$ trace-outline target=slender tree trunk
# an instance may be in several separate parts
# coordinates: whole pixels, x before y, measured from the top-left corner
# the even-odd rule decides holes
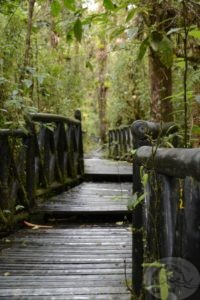
[[[37,77],[35,80],[35,93],[36,101],[35,105],[37,108],[39,112],[40,109],[40,85]],[[35,44],[35,60],[36,70],[37,74],[39,72],[38,57],[39,51],[38,46],[38,42],[36,37]]]
[[[30,61],[31,42],[31,36],[33,20],[34,7],[36,0],[29,0],[28,13],[27,33],[26,36],[25,47],[24,58],[22,70],[20,78],[20,84],[25,77],[26,71],[26,67],[29,65]]]
[[[172,92],[172,72],[171,67],[164,65],[160,60],[158,52],[151,48],[150,47],[149,62],[150,72],[151,94],[151,116],[154,121],[160,121],[167,122],[173,120],[173,108],[171,100]],[[171,0],[162,1],[154,0],[149,1],[145,0],[145,3],[150,6],[150,11],[149,15],[145,20],[147,26],[155,28],[154,33],[158,35],[157,39],[159,40],[159,35],[163,32],[168,32],[173,24],[174,13],[171,8]]]
[[[194,101],[192,108],[192,114],[193,122],[193,126],[198,127],[196,128],[200,127],[200,102],[196,100],[197,101]],[[193,144],[194,147],[200,147],[200,135],[199,133],[195,133],[193,136],[194,140],[195,140]],[[195,88],[194,86],[196,96],[198,95],[199,97],[200,93],[200,82],[198,83],[196,83]]]
[[[106,104],[107,100],[106,95],[107,97],[107,92],[108,88],[105,83],[106,77],[107,57],[107,52],[106,45],[103,45],[105,46],[100,49],[99,48],[97,56],[99,63],[99,77],[98,96],[98,104],[99,114],[100,130],[100,134],[101,142],[104,143],[106,142],[106,131],[107,127],[106,114]]]
[[[149,60],[150,70],[151,93],[151,116],[154,121],[159,121],[168,122],[173,120],[173,108],[171,100],[172,90],[172,71],[170,67],[168,68],[162,64],[157,54],[152,50],[150,50]]]

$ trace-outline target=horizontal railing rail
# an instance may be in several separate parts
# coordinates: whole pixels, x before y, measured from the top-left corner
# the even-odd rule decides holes
[[[155,270],[155,264],[151,266],[154,262],[167,257],[169,261],[172,257],[179,258],[178,265],[181,259],[185,259],[200,271],[199,252],[200,254],[200,217],[199,213],[200,209],[200,149],[182,149],[184,148],[168,149],[144,146],[137,150],[134,162],[138,167],[142,167],[138,176],[133,177],[133,183],[136,201],[138,201],[133,210],[133,287],[134,291],[137,296],[141,295],[143,291],[146,295],[146,299],[151,299],[150,294],[155,295],[152,278],[147,278],[147,274],[152,274]],[[168,281],[169,289],[172,288],[173,279]],[[183,293],[183,287],[179,287],[176,293]],[[157,286],[158,293],[162,293],[162,286]],[[192,273],[192,270],[187,271]]]
[[[131,126],[123,126],[116,129],[109,130],[108,134],[109,156],[110,158],[114,159],[118,159],[125,160],[128,156],[133,147],[133,142],[131,130]]]
[[[161,123],[151,122],[143,120],[136,120],[130,125],[126,126],[122,126],[115,129],[109,130],[108,134],[109,156],[110,158],[123,160],[130,159],[131,155],[131,150],[136,149],[141,146],[146,145],[152,145],[155,143],[163,143],[163,137],[172,135],[170,142],[175,146],[179,145],[178,144],[178,140],[177,136],[172,134],[178,132],[178,127],[175,123],[171,122],[167,123]]]
[[[33,206],[36,197],[51,192],[55,189],[63,189],[68,185],[79,182],[83,176],[84,172],[81,115],[80,111],[76,111],[74,120],[60,115],[34,113],[26,116],[26,125],[24,130],[20,129],[13,130],[5,129],[0,129],[0,223],[8,221],[12,216],[17,214],[20,209],[31,210]]]

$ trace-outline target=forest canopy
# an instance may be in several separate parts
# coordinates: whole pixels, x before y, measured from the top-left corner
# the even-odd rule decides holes
[[[200,124],[200,1],[187,0],[95,0],[0,0],[0,33],[1,37],[0,54],[0,128],[15,128],[24,126],[24,115],[30,112],[46,112],[62,114],[71,116],[76,108],[81,108],[83,117],[84,129],[88,136],[106,141],[106,133],[108,129],[125,124],[129,124],[137,119],[145,119],[157,121],[175,121],[183,131],[183,142],[185,146],[191,144],[199,146]]]

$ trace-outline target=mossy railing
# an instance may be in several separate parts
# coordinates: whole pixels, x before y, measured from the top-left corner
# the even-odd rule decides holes
[[[108,135],[108,139],[109,157],[113,159],[120,160],[126,160],[126,159],[130,160],[131,154],[131,150],[136,149],[143,145],[151,145],[156,139],[156,143],[163,142],[163,137],[169,136],[177,132],[178,128],[174,122],[166,123],[162,123],[164,124],[159,123],[151,122],[143,120],[135,120],[131,125],[125,126],[121,126],[115,129],[109,130]],[[173,145],[177,145],[177,136],[173,136],[171,142]]]
[[[149,282],[149,286],[145,286],[147,283],[144,276],[148,270],[149,274],[155,273],[155,265],[150,266],[156,261],[165,258],[175,258],[184,259],[191,263],[200,271],[199,253],[200,253],[200,184],[200,149],[185,149],[181,148],[171,149],[159,148],[147,146],[143,146],[137,150],[135,158],[135,165],[143,167],[133,181],[135,195],[140,198],[143,194],[143,200],[138,203],[133,211],[133,289],[135,294],[139,297],[142,293],[146,294],[146,299],[152,299],[146,289],[152,289],[152,281]],[[185,292],[182,285],[178,287],[176,294]],[[171,282],[169,279],[168,286],[170,290],[173,279],[171,274]],[[145,183],[143,177],[146,176]],[[162,288],[160,285],[160,294]],[[191,268],[188,272],[192,272]],[[192,289],[192,285],[188,288]],[[182,267],[187,268],[187,266]]]
[[[18,129],[16,130],[0,129],[0,225],[12,224],[14,220],[19,214],[20,211],[31,211],[34,206],[34,202],[36,197],[49,193],[56,189],[63,190],[69,185],[77,183],[83,176],[84,171],[83,160],[82,130],[81,127],[81,112],[76,110],[74,119],[64,117],[59,115],[34,113],[26,116],[26,125],[25,130]]]
[[[126,158],[130,156],[130,151],[132,150],[133,146],[133,142],[131,130],[131,126],[122,126],[120,127],[115,129],[109,130],[108,135],[108,140],[109,156],[110,158],[118,160],[126,160]]]

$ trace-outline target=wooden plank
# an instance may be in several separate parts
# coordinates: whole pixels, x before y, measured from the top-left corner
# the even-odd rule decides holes
[[[76,187],[72,188],[69,192],[53,197],[49,200],[43,203],[37,204],[37,211],[45,213],[64,213],[74,215],[83,213],[86,214],[113,214],[131,214],[128,212],[127,205],[129,200],[132,196],[132,183],[125,183],[120,185],[115,183],[84,183]]]
[[[63,228],[39,229],[35,230],[29,229],[24,229],[15,234],[6,238],[1,242],[2,248],[0,256],[0,298],[5,299],[77,299],[115,299],[126,300],[130,299],[130,295],[125,283],[125,264],[126,266],[126,273],[129,281],[131,277],[131,232],[130,228],[122,226],[96,226],[70,227],[68,224],[67,228]]]
[[[84,159],[85,169],[85,174],[103,174],[120,175],[132,175],[132,164],[125,161],[115,161],[103,159],[95,158],[91,159]]]
[[[40,287],[33,289],[28,288],[20,289],[19,288],[13,289],[0,289],[0,297],[17,296],[51,296],[52,294],[56,296],[63,295],[91,295],[95,296],[101,294],[106,293],[110,295],[114,295],[116,294],[118,295],[126,293],[128,294],[127,288],[125,286],[115,287],[80,287],[80,289],[77,285],[76,287],[68,288],[40,288]]]
[[[30,296],[29,294],[28,299],[27,299],[26,295],[25,297],[21,296],[13,296],[12,299],[15,300],[130,300],[130,295],[127,295],[127,293],[118,295],[103,294],[99,295],[95,295],[95,299],[93,295],[89,296],[91,295],[57,295],[51,294],[51,296]],[[5,300],[9,300],[11,299],[10,296],[6,297],[4,295],[3,299]],[[0,297],[1,299],[1,295]]]
[[[127,181],[132,181],[132,164],[127,162],[121,161],[115,161],[103,159],[95,158],[91,159],[86,159],[84,160],[85,168],[85,177],[84,175],[85,180],[89,180],[101,182],[106,181],[120,181],[118,182]]]
[[[113,225],[106,226],[80,225],[69,225],[48,229],[24,229],[0,242],[1,251],[0,256],[0,298],[5,299],[76,299],[116,299],[130,299],[130,294],[125,283],[125,268],[128,280],[131,280],[131,231],[129,227]],[[109,182],[98,183],[86,182],[66,192],[51,198],[48,202],[38,203],[37,211],[52,214],[58,213],[81,214],[102,214],[127,214],[127,203],[131,196],[132,184],[128,182],[119,183]],[[107,176],[116,176],[117,180],[131,179],[132,169],[131,164],[118,162],[98,161],[94,164],[94,160],[89,162],[87,173],[93,176],[95,172],[106,180]]]
[[[75,276],[76,275],[70,275],[66,277],[65,275],[59,276],[40,276],[38,275],[34,277],[34,282],[41,282],[45,281],[49,283],[50,282],[60,282],[65,283],[65,282],[67,278],[68,283],[67,284],[71,282],[75,282],[76,279],[80,282],[88,284],[92,281],[99,281],[100,277],[102,281],[123,281],[123,276],[122,278],[121,274],[116,274],[112,276],[112,274],[105,274],[100,276],[96,275],[86,275],[83,277],[79,275]],[[0,287],[5,284],[10,283],[21,283],[21,280],[29,284],[33,281],[31,276],[27,276],[26,278],[23,276],[17,275],[15,276],[0,276]]]
[[[68,264],[66,269],[66,266],[61,264],[54,265],[50,264],[37,264],[24,263],[23,265],[18,263],[14,264],[9,264],[5,262],[0,264],[0,275],[5,277],[14,276],[24,276],[24,275],[32,277],[33,276],[49,276],[78,275],[93,275],[112,275],[117,274],[124,275],[124,263],[115,263],[99,264],[95,263],[89,264]],[[128,276],[131,272],[131,264],[126,262],[126,269]]]

